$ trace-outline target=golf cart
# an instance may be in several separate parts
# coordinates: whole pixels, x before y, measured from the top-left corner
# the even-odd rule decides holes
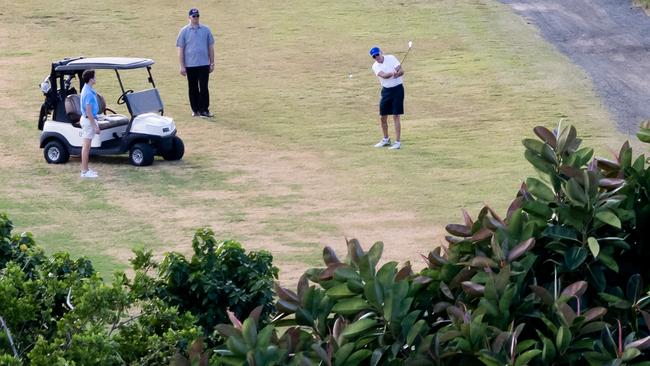
[[[122,93],[117,100],[117,104],[126,105],[130,116],[121,115],[106,107],[105,99],[98,94],[99,114],[97,120],[101,132],[93,138],[91,144],[90,155],[118,155],[128,152],[131,164],[138,166],[146,166],[152,164],[156,154],[167,160],[180,160],[184,153],[184,143],[176,134],[176,126],[172,119],[163,115],[163,104],[151,74],[151,67],[154,63],[152,59],[112,57],[90,58],[77,57],[52,62],[50,75],[41,83],[41,89],[45,96],[38,122],[38,127],[42,132],[40,138],[40,147],[44,149],[45,160],[52,164],[62,164],[67,162],[70,155],[80,155],[82,146],[82,132],[79,122],[82,114],[79,94],[83,85],[81,74],[88,69],[103,69],[114,70]],[[131,89],[125,89],[119,71],[146,68],[151,88],[135,92]],[[79,89],[75,89],[73,81],[76,77],[79,82]]]

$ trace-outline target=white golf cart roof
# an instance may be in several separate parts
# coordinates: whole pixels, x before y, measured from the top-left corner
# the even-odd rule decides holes
[[[71,71],[91,69],[115,69],[119,70],[128,69],[134,69],[146,67],[154,64],[154,60],[143,58],[119,57],[97,57],[93,58],[83,58],[72,61],[64,65],[56,66],[55,71]]]

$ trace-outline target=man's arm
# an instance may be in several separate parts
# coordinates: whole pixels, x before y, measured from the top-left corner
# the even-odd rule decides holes
[[[186,76],[186,69],[184,59],[184,48],[182,47],[177,47],[178,53],[179,62],[180,66],[180,74],[184,76]]]
[[[378,76],[385,79],[388,79],[393,77],[395,73],[391,72],[388,73],[381,71],[376,75]]]
[[[210,73],[214,71],[215,64],[214,53],[214,43],[209,45],[209,50],[210,68]]]
[[[90,121],[96,134],[99,134],[100,132],[99,126],[95,120],[94,116],[92,112],[92,108],[91,104],[86,104],[85,108],[86,112],[86,115]]]
[[[395,69],[395,71],[392,76],[396,78],[401,76],[404,75],[404,72],[401,66],[402,65],[398,65]]]

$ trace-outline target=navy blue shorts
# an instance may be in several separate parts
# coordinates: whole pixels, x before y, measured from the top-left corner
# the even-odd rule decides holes
[[[404,89],[402,84],[391,88],[383,87],[381,91],[381,100],[379,106],[380,114],[381,116],[390,115],[400,115],[404,114],[404,109],[403,105],[404,97]]]

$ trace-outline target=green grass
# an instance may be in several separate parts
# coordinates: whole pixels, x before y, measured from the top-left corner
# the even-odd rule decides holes
[[[0,125],[4,134],[0,142],[0,210],[9,212],[19,231],[33,231],[37,241],[51,250],[66,250],[91,257],[103,273],[125,266],[130,249],[142,246],[158,251],[175,250],[189,253],[192,231],[201,226],[211,226],[219,236],[241,241],[246,248],[290,248],[298,243],[330,244],[371,226],[377,240],[391,236],[403,248],[400,259],[410,259],[442,243],[441,237],[423,231],[459,220],[461,207],[475,214],[485,202],[503,212],[515,194],[521,181],[534,173],[523,158],[522,138],[531,136],[534,125],[554,127],[561,118],[576,126],[581,136],[602,155],[626,137],[618,134],[583,73],[542,40],[533,28],[502,4],[482,0],[317,2],[292,0],[282,3],[255,0],[243,1],[198,2],[203,21],[213,28],[217,41],[217,68],[210,81],[215,121],[189,118],[185,79],[179,76],[174,41],[180,27],[186,23],[186,9],[161,1],[138,3],[108,1],[90,6],[76,2],[20,2],[0,14],[0,61]],[[125,157],[93,159],[103,177],[95,182],[79,181],[77,158],[63,166],[47,166],[38,147],[37,115],[42,98],[36,86],[49,71],[50,61],[79,54],[87,56],[141,56],[155,59],[154,75],[165,105],[165,114],[174,117],[188,152],[182,162],[157,161],[151,168],[132,168]],[[377,117],[378,83],[370,70],[369,48],[376,44],[401,58],[410,39],[415,43],[405,64],[406,114],[403,119],[403,150],[395,152],[370,148],[380,136]],[[318,265],[320,248],[312,253],[274,253],[277,264]],[[115,78],[106,72],[99,74],[97,87],[112,108],[119,94]],[[386,231],[400,223],[391,213],[410,218],[407,226],[422,243]],[[297,278],[299,273],[281,273],[282,278]],[[127,75],[128,81],[138,82],[138,74]]]

